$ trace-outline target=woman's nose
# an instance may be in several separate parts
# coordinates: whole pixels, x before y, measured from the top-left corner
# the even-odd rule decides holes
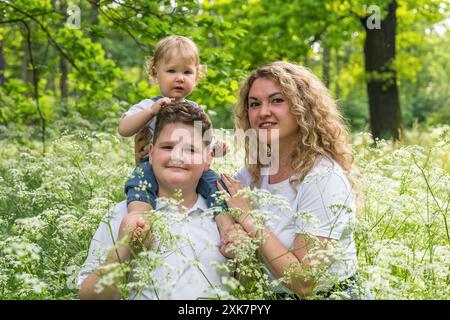
[[[269,104],[265,102],[264,101],[261,105],[259,116],[264,118],[270,116],[271,114],[271,108]]]

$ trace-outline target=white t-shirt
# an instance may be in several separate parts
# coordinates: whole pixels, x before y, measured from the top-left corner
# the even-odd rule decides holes
[[[355,196],[350,184],[343,170],[337,162],[322,158],[312,169],[301,183],[297,184],[294,190],[289,183],[289,179],[273,184],[268,184],[268,176],[262,176],[262,181],[259,188],[268,191],[273,195],[284,196],[287,200],[291,209],[287,211],[271,205],[265,206],[259,209],[273,213],[272,218],[266,224],[284,245],[288,248],[292,248],[295,236],[299,234],[308,234],[338,240],[341,247],[341,254],[337,260],[330,265],[328,272],[335,280],[342,281],[353,275],[357,268],[357,261],[356,248],[352,233],[352,229],[355,221]],[[244,166],[234,177],[247,186],[251,185],[251,177],[249,171]],[[332,285],[331,279],[317,286],[316,291],[325,290]],[[277,291],[290,291],[280,287],[273,290]],[[316,223],[312,222],[308,215],[314,219]],[[273,278],[268,268],[267,273]]]
[[[127,115],[135,114],[144,110],[150,107],[157,101],[157,96],[156,98],[150,99],[145,99],[134,105],[130,107],[128,111],[124,113],[125,117]],[[146,125],[150,130],[152,137],[155,129],[157,117],[155,115]],[[195,105],[196,106],[198,106],[195,102],[190,100],[185,100]]]
[[[196,203],[188,212],[184,214],[174,210],[167,213],[171,215],[184,215],[176,223],[168,225],[168,230],[172,235],[181,237],[176,241],[176,248],[163,249],[164,264],[153,271],[153,282],[148,285],[139,297],[134,297],[134,292],[130,293],[130,298],[154,300],[160,299],[165,300],[178,300],[185,299],[190,300],[202,297],[217,298],[217,293],[224,290],[221,283],[222,275],[217,272],[214,263],[223,264],[226,260],[219,251],[220,237],[217,227],[212,215],[204,212],[207,207],[206,199],[199,195]],[[116,205],[100,224],[91,242],[88,256],[80,271],[78,278],[78,286],[106,260],[108,250],[118,238],[119,227],[122,220],[127,214],[126,200]],[[161,209],[162,205],[158,200],[157,209]],[[158,247],[159,242],[157,239],[154,248]]]
[[[130,107],[128,111],[124,113],[124,115],[128,115],[135,114],[144,110],[152,106],[156,101],[157,100],[151,99],[145,99]],[[150,130],[151,134],[153,135],[155,129],[157,117],[155,115],[146,125]]]

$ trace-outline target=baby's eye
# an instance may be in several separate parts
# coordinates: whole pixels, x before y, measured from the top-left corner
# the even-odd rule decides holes
[[[167,72],[170,73],[174,73],[177,72],[173,69],[168,69]]]
[[[192,75],[193,73],[193,71],[188,70],[183,73],[187,75]]]

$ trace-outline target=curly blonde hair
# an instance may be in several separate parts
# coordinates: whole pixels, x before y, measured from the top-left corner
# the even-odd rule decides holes
[[[248,114],[248,98],[249,92],[255,80],[259,78],[270,79],[280,87],[282,93],[289,103],[291,111],[295,118],[298,125],[298,138],[290,156],[290,162],[296,178],[290,182],[296,184],[300,183],[321,157],[325,157],[333,159],[338,162],[348,176],[350,172],[354,158],[348,146],[349,132],[337,107],[336,103],[323,83],[307,68],[292,63],[281,61],[277,61],[261,66],[255,71],[241,84],[238,104],[235,110],[235,123],[236,129],[246,130],[250,129]],[[249,142],[245,141],[245,162],[252,178],[252,186],[257,186],[261,181],[261,164],[258,159],[256,164],[249,163]]]

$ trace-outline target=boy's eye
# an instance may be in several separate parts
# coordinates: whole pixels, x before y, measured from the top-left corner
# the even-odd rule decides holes
[[[161,148],[164,150],[171,150],[174,148],[171,146],[162,146]]]

